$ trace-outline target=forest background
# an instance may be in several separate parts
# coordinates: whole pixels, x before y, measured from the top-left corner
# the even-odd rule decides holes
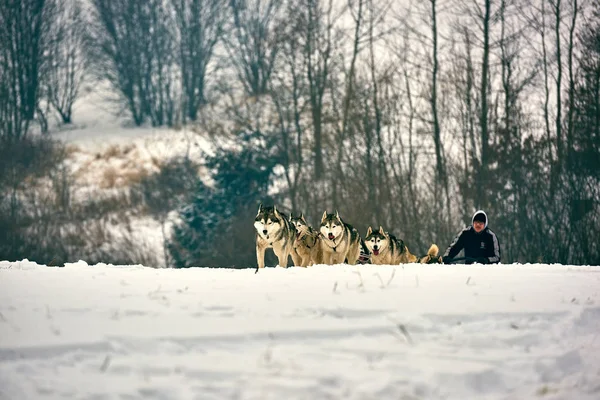
[[[324,211],[336,211],[364,235],[368,226],[382,226],[405,241],[413,253],[424,253],[433,241],[443,250],[479,207],[485,210],[501,243],[502,261],[600,265],[600,4],[594,1],[560,0],[456,0],[452,1],[298,0],[1,0],[0,5],[0,260],[28,259],[53,266],[75,261],[179,267],[198,266],[255,267],[253,219],[260,203],[277,205],[282,212],[302,212],[314,226]],[[184,135],[188,144],[180,153],[153,157],[149,168],[141,168],[134,145],[114,145],[101,151],[82,148],[64,139],[64,132],[84,132],[90,127],[78,123],[78,110],[100,97],[123,137],[135,130]],[[134,172],[120,167],[102,170],[91,184],[82,185],[82,151],[96,151],[91,160],[127,159]],[[153,244],[136,239],[149,231],[161,233]],[[152,219],[151,228],[137,228],[135,221]],[[101,138],[105,130],[94,127],[94,134]],[[86,168],[98,171],[90,161]]]

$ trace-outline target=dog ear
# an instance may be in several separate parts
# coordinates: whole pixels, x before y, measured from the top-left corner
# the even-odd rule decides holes
[[[326,219],[327,217],[327,211],[324,211],[321,221],[322,224]]]
[[[289,221],[291,222],[293,218],[293,212],[290,212]]]
[[[278,218],[280,218],[280,215],[278,211],[277,210],[276,206],[272,207],[274,208],[274,215]]]
[[[381,225],[379,228],[379,232],[381,235],[385,235],[385,233]]]
[[[257,214],[260,214],[263,208],[263,206],[262,201],[259,205],[259,208]]]
[[[340,220],[338,219],[340,219],[339,214],[337,208],[335,213],[336,219]]]
[[[372,234],[372,228],[370,225],[367,230],[366,237],[367,237]]]
[[[300,217],[300,218],[304,223],[305,225],[309,225],[308,224],[303,214],[303,212],[301,212]]]

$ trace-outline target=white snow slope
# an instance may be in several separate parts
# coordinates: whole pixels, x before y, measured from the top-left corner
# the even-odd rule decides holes
[[[268,268],[260,271],[204,268],[158,270],[139,266],[86,265],[83,261],[60,268],[40,266],[26,260],[19,262],[0,262],[0,398],[15,400],[40,399],[504,399],[600,399],[600,268],[552,265],[440,266],[405,265],[401,266],[317,266],[309,268]]]

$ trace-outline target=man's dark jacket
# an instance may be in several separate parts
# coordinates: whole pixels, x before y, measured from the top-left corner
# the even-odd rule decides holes
[[[467,258],[478,259],[484,263],[499,263],[501,254],[498,240],[494,232],[487,227],[487,215],[486,217],[486,227],[479,234],[475,231],[472,225],[467,227],[456,236],[444,254],[444,258],[454,258],[460,251],[464,249],[464,256]],[[466,260],[465,262],[469,264],[474,261]]]

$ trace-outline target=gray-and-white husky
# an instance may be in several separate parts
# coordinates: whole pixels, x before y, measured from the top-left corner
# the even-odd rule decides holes
[[[395,236],[384,231],[382,227],[380,226],[378,231],[375,231],[369,226],[366,234],[365,241],[367,247],[371,255],[370,260],[372,264],[381,265],[395,265],[403,263],[412,263],[417,261],[417,257],[410,253],[403,240],[396,238]]]
[[[323,263],[323,254],[321,244],[321,239],[319,233],[309,226],[302,212],[299,216],[295,216],[292,212],[290,215],[290,221],[296,230],[296,237],[293,245],[292,258],[296,266],[306,267],[310,265]]]
[[[293,250],[293,242],[295,238],[295,230],[284,213],[278,211],[275,206],[263,207],[261,202],[255,220],[254,225],[256,232],[256,251],[258,268],[265,268],[264,259],[266,248],[272,248],[279,261],[281,267],[288,267],[288,258]]]
[[[323,263],[330,265],[344,263],[346,260],[348,264],[352,265],[356,264],[360,256],[361,240],[359,233],[356,229],[342,220],[336,210],[335,214],[328,214],[326,210],[323,214],[319,231],[321,235],[321,245],[323,253]]]

